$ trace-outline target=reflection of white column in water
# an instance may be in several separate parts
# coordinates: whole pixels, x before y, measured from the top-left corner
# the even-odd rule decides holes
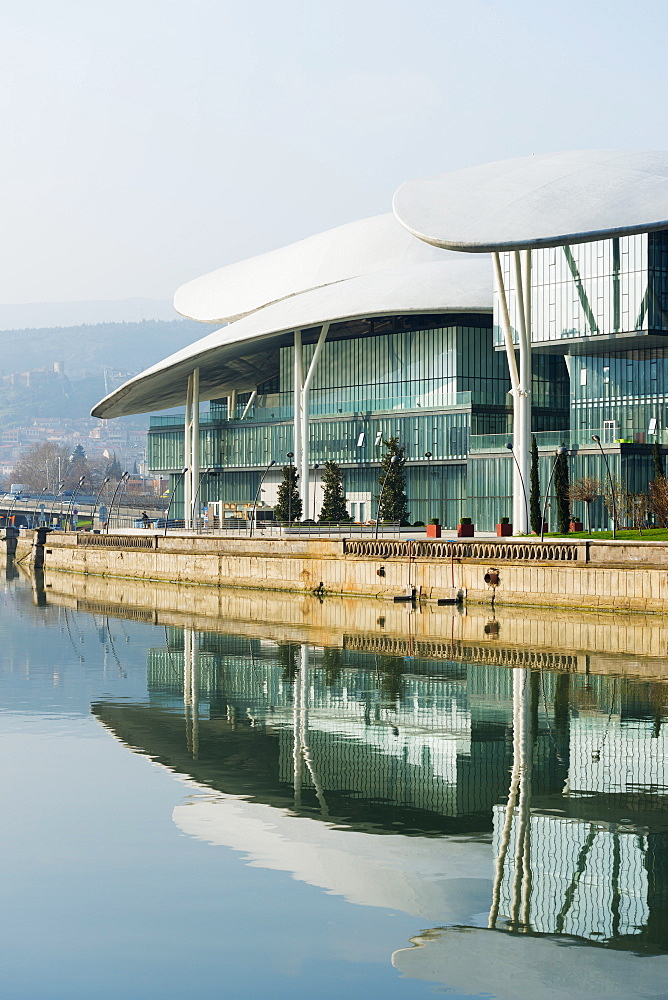
[[[517,926],[519,919],[521,902],[523,901],[522,913],[528,918],[529,912],[529,901],[526,893],[530,893],[529,850],[529,821],[531,797],[531,740],[529,684],[530,672],[528,668],[516,668],[514,696],[519,702],[518,714],[519,730],[519,802],[516,825],[513,890],[512,904],[510,914],[513,926]]]
[[[185,627],[183,631],[184,651],[184,671],[183,680],[184,714],[186,725],[187,744],[190,751],[195,758],[198,752],[199,669],[199,662],[195,631]]]
[[[495,868],[491,908],[488,923],[489,928],[495,927],[498,915],[501,887],[519,789],[520,801],[517,817],[515,847],[515,862],[511,919],[517,924],[522,889],[524,900],[521,919],[528,924],[531,886],[528,822],[530,813],[531,791],[531,735],[529,685],[530,671],[526,668],[515,668],[513,672],[513,762],[508,800]],[[522,870],[525,878],[522,884]]]
[[[303,768],[303,762],[300,743],[301,721],[300,701],[301,695],[301,677],[296,672],[293,682],[293,751],[294,773],[293,783],[294,791],[294,803],[296,808],[301,807],[302,774]]]
[[[328,818],[328,809],[321,783],[315,769],[311,756],[308,737],[308,707],[310,684],[309,657],[309,647],[302,643],[301,650],[300,685],[301,689],[300,696],[301,719],[300,736],[301,753],[311,776],[315,789],[317,798],[321,808],[321,813],[324,818]]]
[[[191,702],[192,724],[192,754],[194,759],[198,758],[199,742],[199,710],[200,666],[199,650],[196,637],[194,630],[189,630],[191,638]]]

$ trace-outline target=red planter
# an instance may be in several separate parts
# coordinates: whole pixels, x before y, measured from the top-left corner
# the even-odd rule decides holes
[[[583,523],[579,521],[571,521],[569,525],[569,532],[583,532]]]
[[[426,524],[426,536],[429,538],[441,538],[441,525],[431,524]]]
[[[496,533],[498,537],[507,537],[512,536],[513,530],[513,524],[498,523],[496,526]]]
[[[457,537],[461,538],[468,537],[474,537],[474,532],[475,528],[474,524],[459,524],[457,528]]]

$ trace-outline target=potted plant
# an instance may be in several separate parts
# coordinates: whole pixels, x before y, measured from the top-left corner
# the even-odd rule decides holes
[[[441,527],[439,518],[431,518],[428,523],[426,527],[426,534],[428,538],[437,538],[441,537]]]
[[[474,537],[474,525],[470,517],[461,517],[457,530],[457,537]]]
[[[509,517],[502,517],[496,527],[496,533],[498,537],[505,537],[512,536],[513,530],[513,525],[509,521]]]
[[[569,523],[569,532],[581,532],[584,530],[582,522],[578,520],[571,520]]]

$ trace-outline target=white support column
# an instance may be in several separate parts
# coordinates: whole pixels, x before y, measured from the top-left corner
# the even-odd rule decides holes
[[[301,414],[302,423],[301,428],[301,495],[303,503],[303,518],[307,520],[310,516],[311,503],[310,496],[309,443],[309,394],[311,383],[317,367],[328,332],[330,323],[323,324],[309,368],[303,384]]]
[[[493,259],[495,278],[500,310],[500,317],[507,357],[513,400],[513,506],[512,520],[514,531],[518,532],[522,530],[521,525],[526,523],[526,509],[523,484],[518,467],[519,462],[518,457],[518,428],[521,421],[520,408],[520,380],[517,365],[510,321],[507,297],[498,252],[493,252]]]
[[[199,382],[200,368],[195,368],[192,375],[192,432],[191,455],[191,493],[190,526],[192,528],[196,514],[194,509],[196,496],[198,497],[199,488],[200,466],[199,421]]]
[[[257,389],[254,389],[251,394],[251,395],[244,408],[241,418],[241,420],[244,420],[252,406],[257,396]]]
[[[234,419],[236,413],[237,403],[237,389],[231,391],[227,398],[227,417],[228,421]]]
[[[294,419],[293,448],[295,467],[298,473],[301,467],[302,411],[303,367],[302,340],[301,331],[295,330],[294,335],[294,368],[293,401]]]
[[[520,251],[513,251],[513,259],[519,329],[519,385],[517,390],[518,404],[517,410],[519,419],[514,435],[515,453],[519,467],[518,474],[520,478],[521,504],[517,506],[521,516],[516,523],[515,531],[526,535],[530,529],[528,521],[528,497],[530,465],[531,413],[531,356],[530,331],[527,327],[527,315],[526,288],[522,268]]]
[[[190,526],[192,501],[192,480],[191,476],[192,460],[192,429],[193,399],[193,375],[188,376],[184,429],[184,468],[188,470],[183,477],[184,503],[184,523],[186,528]]]

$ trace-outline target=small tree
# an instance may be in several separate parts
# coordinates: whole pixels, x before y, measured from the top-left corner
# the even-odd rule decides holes
[[[381,471],[378,478],[380,489],[377,499],[379,500],[378,521],[389,521],[408,522],[409,515],[407,498],[405,490],[405,448],[399,445],[399,437],[393,437],[382,441],[387,450],[381,462]]]
[[[624,515],[628,508],[628,494],[626,489],[620,478],[615,476],[610,477],[606,477],[602,482],[602,495],[605,506],[609,514],[614,519],[617,528]]]
[[[654,479],[665,476],[663,457],[661,449],[657,438],[655,437],[652,454],[653,455],[654,475]]]
[[[636,494],[628,494],[626,500],[626,512],[633,526],[639,533],[642,537],[642,529],[646,524],[647,517],[650,510],[650,498],[647,494],[641,493]]]
[[[654,481],[649,484],[649,498],[650,508],[657,518],[661,527],[668,528],[668,481],[663,475],[656,477]]]
[[[540,498],[539,461],[538,450],[536,436],[532,434],[531,462],[530,471],[530,499],[529,503],[530,515],[530,522],[531,530],[536,534],[540,534],[542,529],[542,516]]]
[[[554,484],[557,513],[558,529],[563,534],[568,533],[571,518],[570,511],[570,488],[567,452],[557,455],[554,476]]]
[[[283,479],[278,488],[278,499],[274,509],[274,513],[276,521],[290,523],[300,520],[302,515],[302,502],[297,485],[299,477],[294,466],[290,465],[282,468]]]
[[[121,465],[117,458],[115,451],[113,454],[113,458],[107,467],[105,473],[112,481],[119,481],[123,473]]]
[[[352,519],[347,510],[342,481],[342,471],[339,465],[332,461],[327,461],[324,466],[324,470],[322,478],[323,484],[323,501],[319,517],[319,523],[350,523]]]
[[[586,529],[588,534],[591,534],[590,504],[601,495],[601,482],[595,477],[583,477],[571,483],[570,492],[571,503],[580,502],[585,504],[586,514]]]

